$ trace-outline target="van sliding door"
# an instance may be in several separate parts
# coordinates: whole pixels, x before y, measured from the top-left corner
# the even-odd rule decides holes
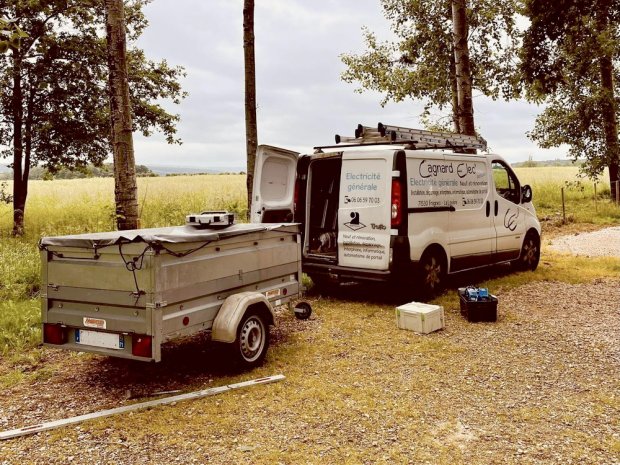
[[[453,272],[485,265],[492,262],[495,243],[495,233],[490,203],[491,197],[490,176],[486,159],[482,157],[445,154],[445,162],[449,168],[449,174],[443,175],[444,184],[440,189],[440,197],[445,196],[449,198],[453,208],[449,215],[449,242],[451,261],[450,270]]]

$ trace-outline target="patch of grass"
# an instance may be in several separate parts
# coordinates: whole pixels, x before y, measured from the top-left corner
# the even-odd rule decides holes
[[[35,244],[28,240],[9,237],[0,240],[0,302],[8,300],[19,300],[37,296],[40,284],[40,260],[39,251]]]
[[[22,354],[22,352],[32,348],[38,344],[41,338],[40,317],[40,303],[38,299],[34,299],[23,301],[8,301],[0,302],[0,355],[5,357],[11,354]]]
[[[114,180],[110,178],[78,179],[46,181],[30,181],[29,192],[25,213],[26,236],[34,245],[40,236],[62,235],[114,230]],[[138,193],[142,227],[157,227],[184,224],[186,214],[210,210],[227,209],[236,213],[239,220],[244,222],[247,212],[244,175],[201,175],[199,176],[186,176],[138,178]],[[6,235],[12,230],[11,205],[3,204],[0,207],[0,230]]]
[[[546,252],[543,244],[543,251],[539,265],[536,271],[514,272],[510,265],[499,265],[495,267],[477,272],[470,272],[463,276],[456,275],[451,282],[450,290],[433,300],[435,304],[444,306],[444,308],[459,307],[459,299],[457,293],[452,291],[457,287],[463,287],[470,284],[487,288],[493,293],[513,289],[534,281],[559,281],[573,284],[590,282],[595,279],[609,277],[620,278],[620,261],[615,257],[585,257],[559,254],[554,252]],[[578,274],[574,271],[578,269]]]

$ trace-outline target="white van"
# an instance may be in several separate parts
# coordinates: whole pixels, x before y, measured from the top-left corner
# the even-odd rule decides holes
[[[258,148],[251,213],[251,222],[300,222],[303,230],[302,269],[318,284],[330,281],[395,281],[415,288],[423,295],[433,295],[442,289],[447,274],[503,262],[513,262],[521,269],[536,270],[540,254],[540,225],[531,201],[532,193],[530,186],[522,186],[508,163],[501,156],[454,153],[445,148],[460,151],[487,147],[482,138],[379,125],[378,129],[358,126],[355,138],[336,138],[337,146],[318,147],[313,155],[300,155],[296,152],[264,145]]]

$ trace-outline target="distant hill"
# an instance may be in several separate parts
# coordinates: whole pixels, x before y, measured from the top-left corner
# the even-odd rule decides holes
[[[154,165],[150,166],[140,165],[136,165],[136,172],[137,176],[149,177],[156,176],[170,176],[187,175],[210,174],[225,174],[232,173],[236,174],[245,173],[244,168],[236,167],[213,169],[209,169],[202,167],[193,167]],[[82,169],[72,170],[63,169],[54,174],[49,173],[47,170],[39,166],[31,168],[29,179],[34,180],[70,179],[74,179],[96,177],[113,177],[113,165],[107,163],[100,167],[90,165]],[[0,180],[8,180],[12,179],[12,170],[4,165],[0,165]]]
[[[511,166],[514,167],[546,167],[555,166],[559,167],[568,166],[566,167],[575,166],[581,166],[582,162],[580,161],[574,162],[571,160],[564,159],[544,160],[539,161],[530,159],[530,160],[522,162],[512,163]]]
[[[205,167],[187,166],[178,166],[156,165],[148,165],[148,168],[154,173],[161,176],[192,174],[211,174],[234,173],[238,173],[245,172],[245,168],[241,167],[226,167],[214,169],[210,169]]]

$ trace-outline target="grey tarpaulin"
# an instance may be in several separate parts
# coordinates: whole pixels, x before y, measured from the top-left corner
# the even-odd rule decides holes
[[[133,243],[161,244],[211,242],[231,237],[265,231],[276,230],[293,233],[299,233],[299,224],[261,223],[257,224],[238,224],[220,229],[200,229],[193,226],[182,226],[93,233],[42,238],[39,243],[39,248],[45,248],[49,246],[74,247],[96,249],[120,244]]]

